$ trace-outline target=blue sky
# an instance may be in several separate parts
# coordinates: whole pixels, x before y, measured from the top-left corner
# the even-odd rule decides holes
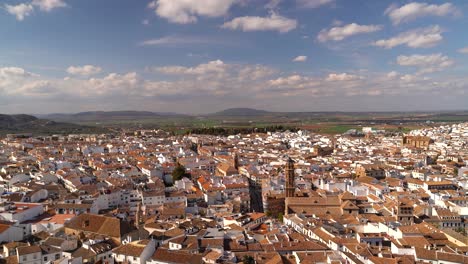
[[[41,113],[123,109],[193,113],[206,113],[230,107],[250,107],[281,111],[349,111],[432,110],[466,109],[468,86],[468,35],[466,30],[468,1],[428,1],[320,0],[31,0],[3,0],[0,5],[0,113]]]

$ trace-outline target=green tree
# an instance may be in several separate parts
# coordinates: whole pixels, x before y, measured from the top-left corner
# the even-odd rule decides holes
[[[185,176],[187,175],[185,167],[179,163],[177,163],[177,165],[174,169],[172,173],[172,177],[174,182],[178,180],[180,180]]]
[[[284,218],[283,213],[278,213],[278,220],[281,222],[283,222],[283,216]]]
[[[244,255],[243,259],[242,260],[243,263],[246,264],[255,264],[255,261],[253,257],[248,255]]]

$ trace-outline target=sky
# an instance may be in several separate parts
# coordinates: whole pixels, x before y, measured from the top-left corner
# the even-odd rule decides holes
[[[346,0],[0,0],[0,114],[28,113],[32,114],[69,113],[87,111],[138,110],[195,114],[213,112],[234,107],[247,107],[275,111],[411,111],[468,110],[468,1]]]

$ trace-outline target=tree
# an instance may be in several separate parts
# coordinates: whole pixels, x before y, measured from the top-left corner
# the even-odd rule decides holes
[[[179,163],[177,163],[177,165],[174,169],[172,173],[172,177],[174,182],[178,180],[180,180],[185,176],[187,175],[185,167]]]
[[[190,147],[190,148],[192,151],[197,153],[198,151],[198,145],[194,143],[192,143]]]
[[[283,213],[278,213],[278,220],[281,222],[283,222],[283,217],[284,219]]]
[[[253,257],[248,255],[244,255],[243,259],[242,260],[243,263],[246,264],[255,264],[255,261]]]

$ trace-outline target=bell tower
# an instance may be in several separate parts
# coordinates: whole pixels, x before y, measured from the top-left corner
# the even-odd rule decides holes
[[[295,195],[295,174],[294,161],[290,158],[289,158],[286,165],[286,186],[285,191],[286,189],[285,197],[294,197]]]
[[[237,171],[239,168],[239,157],[237,153],[233,153],[232,155],[232,159],[233,161],[232,165]]]

